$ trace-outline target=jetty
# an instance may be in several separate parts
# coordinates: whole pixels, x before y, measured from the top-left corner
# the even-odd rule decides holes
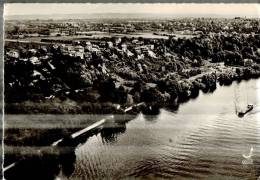
[[[76,141],[76,139],[81,137],[97,129],[102,129],[106,123],[110,122],[114,119],[114,115],[110,115],[92,124],[91,125],[76,132],[75,132],[68,137],[59,139],[51,144],[52,147],[56,147],[62,145],[66,145],[68,140],[71,142]],[[142,106],[146,103],[142,102],[135,105],[133,105],[129,107],[124,108],[124,109],[120,107],[122,111],[122,112],[126,113],[132,110],[136,107]],[[19,160],[3,168],[2,173],[3,173],[11,169],[17,165],[18,163],[22,161],[23,160]],[[91,136],[90,134],[89,136]]]

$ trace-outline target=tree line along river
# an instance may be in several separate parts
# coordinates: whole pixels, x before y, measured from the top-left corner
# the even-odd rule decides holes
[[[62,178],[75,179],[131,179],[135,178],[139,179],[144,178],[195,179],[257,179],[260,175],[260,112],[259,99],[260,79],[239,82],[234,82],[229,86],[218,86],[217,90],[209,94],[200,93],[198,97],[180,105],[177,111],[171,111],[167,109],[161,109],[159,115],[145,115],[141,113],[133,117],[133,119],[124,123],[122,115],[118,121],[123,122],[105,129],[98,133],[82,141],[73,148],[65,148],[58,154],[48,154],[40,161],[30,160],[25,165],[31,168],[40,162],[49,168],[40,168],[38,177],[43,174],[49,178],[64,179]],[[255,105],[254,109],[242,118],[238,117],[235,112],[236,106],[241,108],[246,107],[247,103],[251,103]],[[19,173],[24,175],[26,171],[21,171]],[[11,178],[13,172],[8,174]],[[9,115],[12,116],[21,116],[19,115]]]

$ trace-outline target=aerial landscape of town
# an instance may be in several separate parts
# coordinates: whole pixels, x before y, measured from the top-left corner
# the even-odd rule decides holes
[[[123,179],[131,177],[178,179],[210,178],[221,179],[228,177],[235,179],[255,179],[260,175],[259,131],[260,125],[257,112],[258,103],[255,91],[259,88],[260,66],[260,18],[238,17],[228,18],[193,17],[184,18],[109,18],[69,19],[5,19],[4,46],[5,126],[6,126],[4,139],[6,148],[4,170],[6,179],[17,179],[18,176],[27,179],[99,179]],[[247,96],[247,105],[238,107],[237,91],[245,93],[241,96]],[[237,125],[244,119],[243,124],[247,118],[251,119],[250,127]],[[254,160],[240,154],[247,154],[256,155]],[[160,139],[158,144],[154,143],[156,138]],[[122,147],[129,146],[129,152]],[[220,118],[224,125],[219,125]],[[159,126],[165,128],[158,131]],[[171,133],[177,134],[170,137]],[[204,157],[203,153],[209,155]]]
[[[244,19],[236,18],[234,19],[203,19],[147,20],[131,20],[127,21],[113,20],[101,21],[67,20],[57,21],[51,20],[7,21],[5,39],[5,65],[6,113],[89,113],[105,111],[109,113],[117,111],[115,104],[126,105],[143,102],[159,105],[171,105],[196,96],[199,90],[207,92],[215,89],[217,81],[222,84],[230,84],[232,81],[260,77],[260,50],[259,19]],[[52,108],[57,102],[60,107]],[[17,103],[24,104],[17,107]]]

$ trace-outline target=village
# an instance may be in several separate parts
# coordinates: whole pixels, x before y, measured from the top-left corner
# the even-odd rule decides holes
[[[200,89],[204,92],[214,91],[217,82],[224,84],[231,84],[233,80],[249,79],[260,76],[260,24],[258,19],[245,19],[237,18],[224,20],[201,18],[179,19],[158,21],[119,21],[107,20],[107,22],[77,20],[65,22],[50,20],[43,21],[33,20],[13,22],[7,20],[5,42],[5,65],[6,111],[12,113],[33,113],[37,112],[48,113],[85,113],[93,112],[110,113],[116,111],[117,104],[124,106],[142,102],[158,106],[165,106],[170,104],[176,106],[180,103],[197,96]],[[57,108],[57,102],[62,107]]]
[[[47,2],[27,3],[3,3],[3,9],[3,87],[3,131],[2,144],[3,149],[2,176],[6,180],[27,179],[57,180],[64,179],[178,179],[259,179],[260,175],[260,105],[259,100],[260,78],[260,32],[259,3],[216,3],[154,2],[116,3],[111,1],[107,3],[90,2],[70,3]]]

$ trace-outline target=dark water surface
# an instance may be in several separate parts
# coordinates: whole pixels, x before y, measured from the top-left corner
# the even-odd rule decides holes
[[[101,133],[92,137],[85,143],[79,146],[75,151],[76,155],[75,170],[70,177],[71,179],[82,177],[89,179],[112,178],[110,179],[131,178],[167,178],[190,179],[198,178],[231,179],[257,179],[260,174],[260,107],[256,106],[250,113],[243,118],[238,118],[235,113],[235,109],[234,100],[239,108],[243,108],[249,102],[259,106],[260,93],[258,94],[260,87],[260,80],[252,80],[247,82],[243,82],[239,84],[235,83],[228,87],[220,87],[212,94],[201,94],[198,98],[180,106],[178,112],[171,112],[163,109],[158,116],[146,116],[142,114],[138,115],[135,119],[126,124],[126,129],[124,133],[115,134],[111,141],[104,140]],[[253,153],[251,158],[245,159],[242,154],[248,155],[252,147]]]
[[[152,116],[141,114],[132,117],[131,121],[125,122],[124,116],[116,119],[122,123],[117,123],[117,126],[111,124],[111,128],[107,128],[95,135],[85,139],[74,147],[67,149],[64,146],[60,152],[65,151],[58,158],[51,160],[47,158],[45,165],[50,168],[40,170],[50,174],[57,179],[162,179],[166,178],[171,179],[257,179],[260,175],[260,79],[256,80],[244,81],[239,84],[235,82],[230,86],[219,86],[216,91],[210,94],[206,94],[200,93],[199,97],[180,105],[179,109],[175,111],[161,109],[160,115]],[[246,108],[247,102],[256,105],[254,109],[242,118],[237,117],[235,110]],[[248,155],[252,152],[250,157],[245,158],[243,155]]]

